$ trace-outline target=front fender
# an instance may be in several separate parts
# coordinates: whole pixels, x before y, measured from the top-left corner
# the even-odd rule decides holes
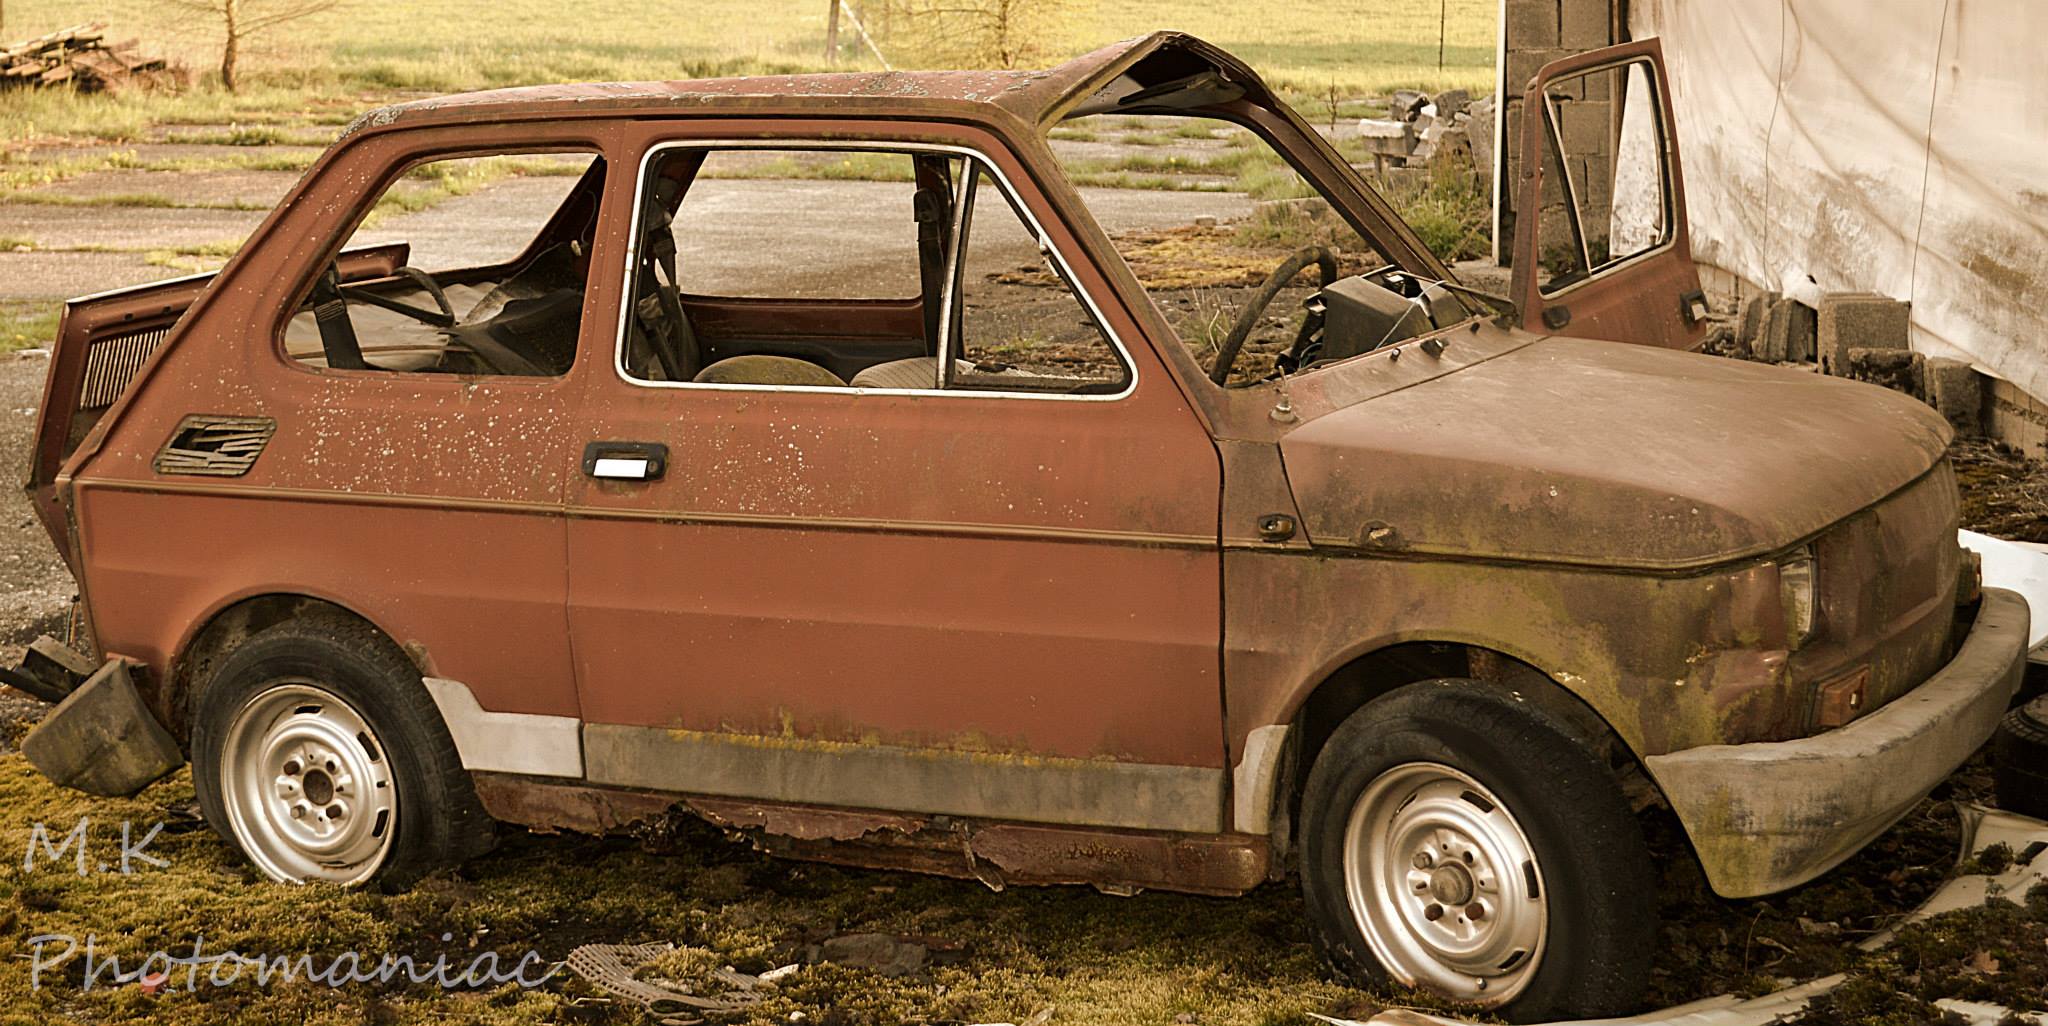
[[[1253,729],[1289,723],[1314,690],[1348,662],[1388,646],[1420,640],[1486,648],[1533,665],[1596,711],[1639,758],[1707,745],[1787,739],[1802,730],[1807,701],[1790,680],[1777,617],[1776,579],[1769,565],[1761,562],[1685,576],[1653,576],[1538,565],[1331,555],[1322,553],[1247,549],[1225,552],[1225,682],[1232,761],[1239,761]]]

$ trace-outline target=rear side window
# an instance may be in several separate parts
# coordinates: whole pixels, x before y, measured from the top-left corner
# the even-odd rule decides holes
[[[601,158],[581,153],[537,153],[460,157],[421,163],[404,171],[380,194],[336,259],[320,269],[307,298],[284,326],[283,343],[287,358],[313,368],[411,373],[549,377],[564,374],[574,361],[589,275],[589,256],[606,169]]]

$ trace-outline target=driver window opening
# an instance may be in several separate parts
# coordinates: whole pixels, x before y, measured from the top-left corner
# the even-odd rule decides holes
[[[1672,239],[1674,222],[1662,115],[1652,63],[1633,61],[1546,82],[1544,89],[1541,211],[1538,215],[1539,286],[1545,294],[1556,293],[1644,253],[1660,248]]]
[[[1171,112],[1178,99],[1153,92],[1140,113],[1092,112],[1068,118],[1050,132],[1052,148],[1140,283],[1211,380],[1228,387],[1247,386],[1373,351],[1469,318],[1475,308],[1445,288],[1397,270],[1276,148],[1250,129],[1211,114]],[[1214,98],[1191,95],[1190,103]]]
[[[582,153],[530,153],[449,158],[413,165],[390,183],[334,259],[320,270],[308,297],[284,326],[285,355],[303,365],[327,369],[543,377],[565,374],[575,357],[604,172],[603,159]]]

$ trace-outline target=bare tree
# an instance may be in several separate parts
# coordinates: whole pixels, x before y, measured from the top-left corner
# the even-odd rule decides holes
[[[167,6],[219,19],[224,33],[220,73],[223,85],[231,92],[237,91],[240,83],[238,65],[243,44],[253,35],[279,25],[334,8],[341,0],[159,0]]]
[[[884,0],[866,5],[877,10],[880,23],[890,25],[892,38],[898,25],[910,26],[915,38],[904,40],[926,66],[987,67],[1012,68],[1033,66],[1057,54],[1061,29],[1074,13],[1072,0]],[[892,54],[898,40],[891,39]]]

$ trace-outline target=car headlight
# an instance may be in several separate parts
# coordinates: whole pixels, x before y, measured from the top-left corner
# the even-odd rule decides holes
[[[1789,648],[1796,649],[1811,637],[1815,627],[1817,606],[1815,561],[1810,549],[1802,549],[1797,553],[1777,562],[1781,605],[1784,614]]]

